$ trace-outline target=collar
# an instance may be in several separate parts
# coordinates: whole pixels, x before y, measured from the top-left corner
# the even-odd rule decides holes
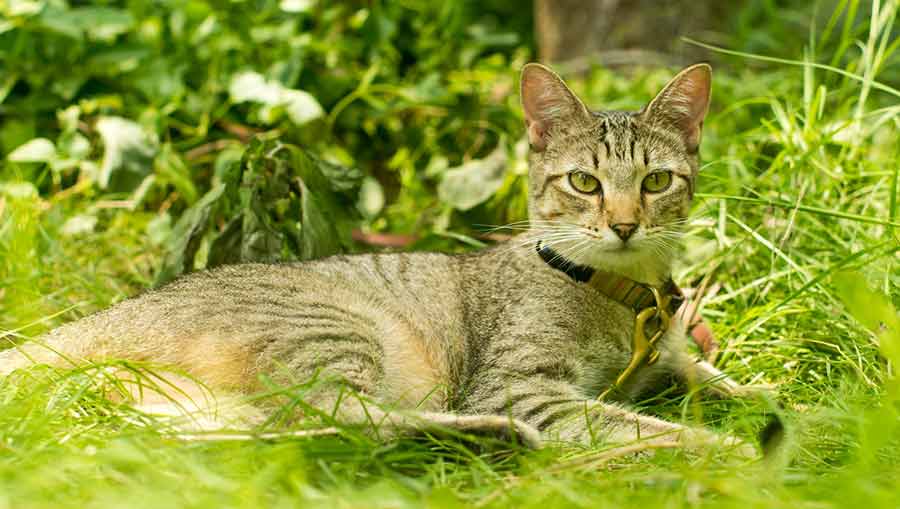
[[[584,283],[608,297],[633,310],[636,314],[655,305],[656,301],[655,292],[659,292],[661,296],[669,296],[668,308],[669,314],[674,315],[684,300],[683,294],[671,279],[667,280],[661,288],[656,288],[614,273],[597,270],[591,267],[577,264],[567,259],[549,247],[543,246],[539,241],[535,248],[543,261],[553,268],[562,272],[577,282]]]

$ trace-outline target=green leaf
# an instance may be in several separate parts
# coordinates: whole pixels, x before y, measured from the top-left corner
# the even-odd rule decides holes
[[[878,338],[882,354],[896,365],[900,365],[900,317],[886,295],[872,290],[868,285],[864,276],[858,273],[844,272],[835,275],[835,283],[838,290],[838,294],[851,315]]]
[[[158,176],[175,187],[175,188],[188,204],[194,204],[197,200],[199,194],[191,178],[191,173],[189,168],[182,158],[173,148],[170,143],[164,143],[154,162],[154,168]]]
[[[185,89],[183,76],[186,68],[183,64],[179,64],[172,59],[159,57],[143,63],[138,70],[131,74],[134,86],[153,104],[162,104],[183,93]]]
[[[360,172],[324,162],[307,154],[297,147],[283,144],[275,140],[258,140],[246,151],[242,165],[243,171],[241,197],[244,214],[242,259],[270,259],[277,238],[286,243],[282,259],[311,259],[329,255],[351,247],[350,231],[357,219],[352,206],[355,196],[351,200],[345,195],[350,188],[358,189],[362,176]],[[287,199],[280,209],[276,206],[279,199]]]
[[[44,9],[37,18],[38,24],[43,30],[79,40],[83,38],[83,29],[81,25],[70,18],[70,10],[51,5]]]
[[[20,16],[27,17],[39,13],[44,7],[46,3],[45,1],[35,0],[9,0],[4,4],[0,4],[0,12],[9,17]]]
[[[273,123],[277,118],[278,109],[283,108],[292,122],[297,125],[301,125],[322,116],[324,112],[318,101],[310,94],[305,91],[287,88],[276,81],[266,79],[261,74],[254,72],[241,72],[234,76],[229,85],[229,95],[234,103],[251,102],[263,104],[260,114],[264,122]]]
[[[379,214],[385,205],[385,198],[383,189],[377,180],[371,177],[366,177],[363,181],[359,195],[359,200],[357,206],[365,218],[369,219],[373,218]]]
[[[60,153],[64,154],[76,161],[80,161],[86,158],[90,152],[91,148],[90,141],[83,135],[76,131],[70,131],[62,134],[58,140]]]
[[[226,224],[225,228],[212,239],[207,259],[207,266],[212,267],[224,264],[239,263],[242,259],[242,251],[241,247],[243,228],[243,215],[238,215]]]
[[[320,117],[324,114],[322,107],[312,95],[304,91],[287,89],[283,91],[282,96],[283,103],[288,116],[294,124],[301,125]]]
[[[94,6],[78,7],[70,9],[56,5],[50,5],[42,11],[37,19],[40,26],[46,30],[75,39],[83,39],[85,35],[92,40],[107,42],[113,42],[118,36],[126,33],[133,28],[135,21],[132,15],[126,10],[101,6]]]
[[[313,259],[348,250],[353,246],[350,234],[360,218],[355,208],[362,179],[360,171],[325,162],[292,145],[258,137],[252,140],[238,164],[228,163],[234,156],[230,155],[222,161],[216,173],[217,186],[198,202],[187,210],[175,227],[167,247],[166,261],[157,279],[160,284],[194,267],[201,238],[209,239],[209,250],[205,260],[197,260],[198,264],[212,267],[220,264],[252,261],[267,262]]]
[[[81,214],[70,217],[63,225],[61,232],[63,236],[75,236],[93,232],[96,226],[98,219],[96,215],[86,214]]]
[[[56,148],[52,141],[45,138],[35,138],[18,147],[7,156],[8,160],[15,162],[33,163],[38,162],[49,162],[55,158],[56,154]]]
[[[36,187],[31,182],[0,182],[0,195],[4,195],[14,199],[32,200],[38,198],[39,194]]]
[[[114,47],[93,52],[86,62],[86,66],[98,75],[103,75],[116,76],[124,73],[128,73],[139,69],[143,61],[147,58],[150,53],[146,47],[125,44],[121,44]]]
[[[309,11],[318,2],[315,0],[281,0],[279,3],[279,8],[286,12],[297,13]]]
[[[156,246],[165,244],[172,237],[173,229],[171,215],[167,212],[157,215],[147,223],[146,230],[147,236],[151,243],[151,244]]]
[[[302,259],[314,259],[340,252],[342,245],[346,245],[348,239],[338,230],[336,221],[340,214],[325,192],[318,195],[313,189],[316,181],[321,174],[313,175],[317,170],[309,160],[305,167],[301,169],[302,173],[306,173],[306,178],[297,179],[301,189],[301,228],[299,232],[300,247],[299,251]],[[338,216],[331,215],[336,212]]]
[[[280,100],[280,95],[283,88],[276,83],[268,82],[261,74],[254,72],[243,72],[234,75],[229,85],[229,94],[232,101],[238,103],[251,101],[266,104],[277,104]]]
[[[155,281],[157,285],[167,282],[182,274],[191,270],[194,263],[194,256],[199,248],[201,239],[207,230],[210,217],[218,201],[222,196],[225,190],[225,185],[218,185],[205,194],[197,203],[186,211],[179,219],[173,229],[167,244],[166,254]]]
[[[78,124],[80,119],[81,111],[80,107],[76,105],[72,105],[68,107],[57,111],[56,116],[57,121],[64,133],[70,133],[76,131],[78,128]]]
[[[107,189],[111,191],[130,191],[136,188],[140,183],[153,169],[153,160],[158,150],[155,137],[148,133],[138,124],[130,120],[119,117],[101,117],[97,123],[96,128],[104,144],[104,153],[101,165],[98,184],[103,189]]]
[[[118,36],[129,31],[134,26],[134,19],[128,11],[109,7],[97,6],[73,8],[68,15],[71,23],[81,27],[91,39],[111,42]]]
[[[36,128],[34,118],[28,117],[21,120],[15,118],[5,119],[1,130],[0,128],[0,147],[3,151],[8,153],[32,139],[36,137]]]
[[[4,77],[0,78],[0,105],[5,101],[12,89],[19,79],[18,75],[14,73],[10,73]],[[0,28],[0,35],[4,31]]]
[[[507,154],[504,140],[501,139],[497,146],[486,158],[470,161],[458,167],[447,169],[438,187],[438,197],[444,202],[459,210],[468,210],[486,201],[496,192],[500,189],[504,181],[507,163]]]

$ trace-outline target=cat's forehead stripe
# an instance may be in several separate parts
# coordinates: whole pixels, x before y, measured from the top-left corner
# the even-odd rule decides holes
[[[604,148],[604,157],[608,160],[615,158],[620,161],[635,161],[636,145],[638,134],[638,128],[633,114],[615,111],[598,113],[597,116],[601,119],[597,131],[597,137]]]

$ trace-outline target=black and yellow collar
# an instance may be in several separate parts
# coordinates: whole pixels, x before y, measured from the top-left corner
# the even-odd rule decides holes
[[[668,311],[673,316],[684,300],[683,294],[670,278],[661,288],[655,289],[649,285],[644,284],[614,273],[597,270],[591,267],[577,264],[567,259],[549,247],[545,246],[538,242],[536,249],[541,258],[550,266],[564,273],[574,280],[578,282],[587,284],[601,293],[638,313],[656,304],[655,290],[664,296],[670,297],[668,301]]]

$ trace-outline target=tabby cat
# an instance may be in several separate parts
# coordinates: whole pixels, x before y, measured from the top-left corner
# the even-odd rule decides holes
[[[526,64],[521,75],[521,97],[530,149],[529,230],[509,242],[472,254],[401,253],[342,256],[295,264],[242,264],[196,273],[49,332],[39,341],[0,352],[0,375],[35,362],[59,364],[119,358],[170,365],[187,374],[177,378],[181,397],[196,395],[198,379],[214,390],[219,400],[261,391],[262,383],[299,384],[315,376],[321,383],[305,395],[306,410],[295,415],[299,421],[316,408],[343,422],[393,431],[433,425],[472,431],[494,430],[536,447],[546,440],[623,443],[641,439],[704,447],[734,442],[746,452],[748,445],[705,429],[668,422],[626,409],[628,400],[678,379],[692,380],[723,396],[743,390],[708,363],[689,356],[683,327],[674,318],[667,325],[655,310],[646,334],[661,333],[649,357],[625,381],[614,383],[632,359],[639,295],[645,308],[678,297],[669,277],[695,188],[701,129],[710,98],[711,68],[703,63],[683,69],[648,105],[638,112],[590,111],[554,72],[539,64]],[[242,407],[240,419],[256,423],[277,409],[264,404]],[[151,409],[164,402],[136,393],[137,403]]]

